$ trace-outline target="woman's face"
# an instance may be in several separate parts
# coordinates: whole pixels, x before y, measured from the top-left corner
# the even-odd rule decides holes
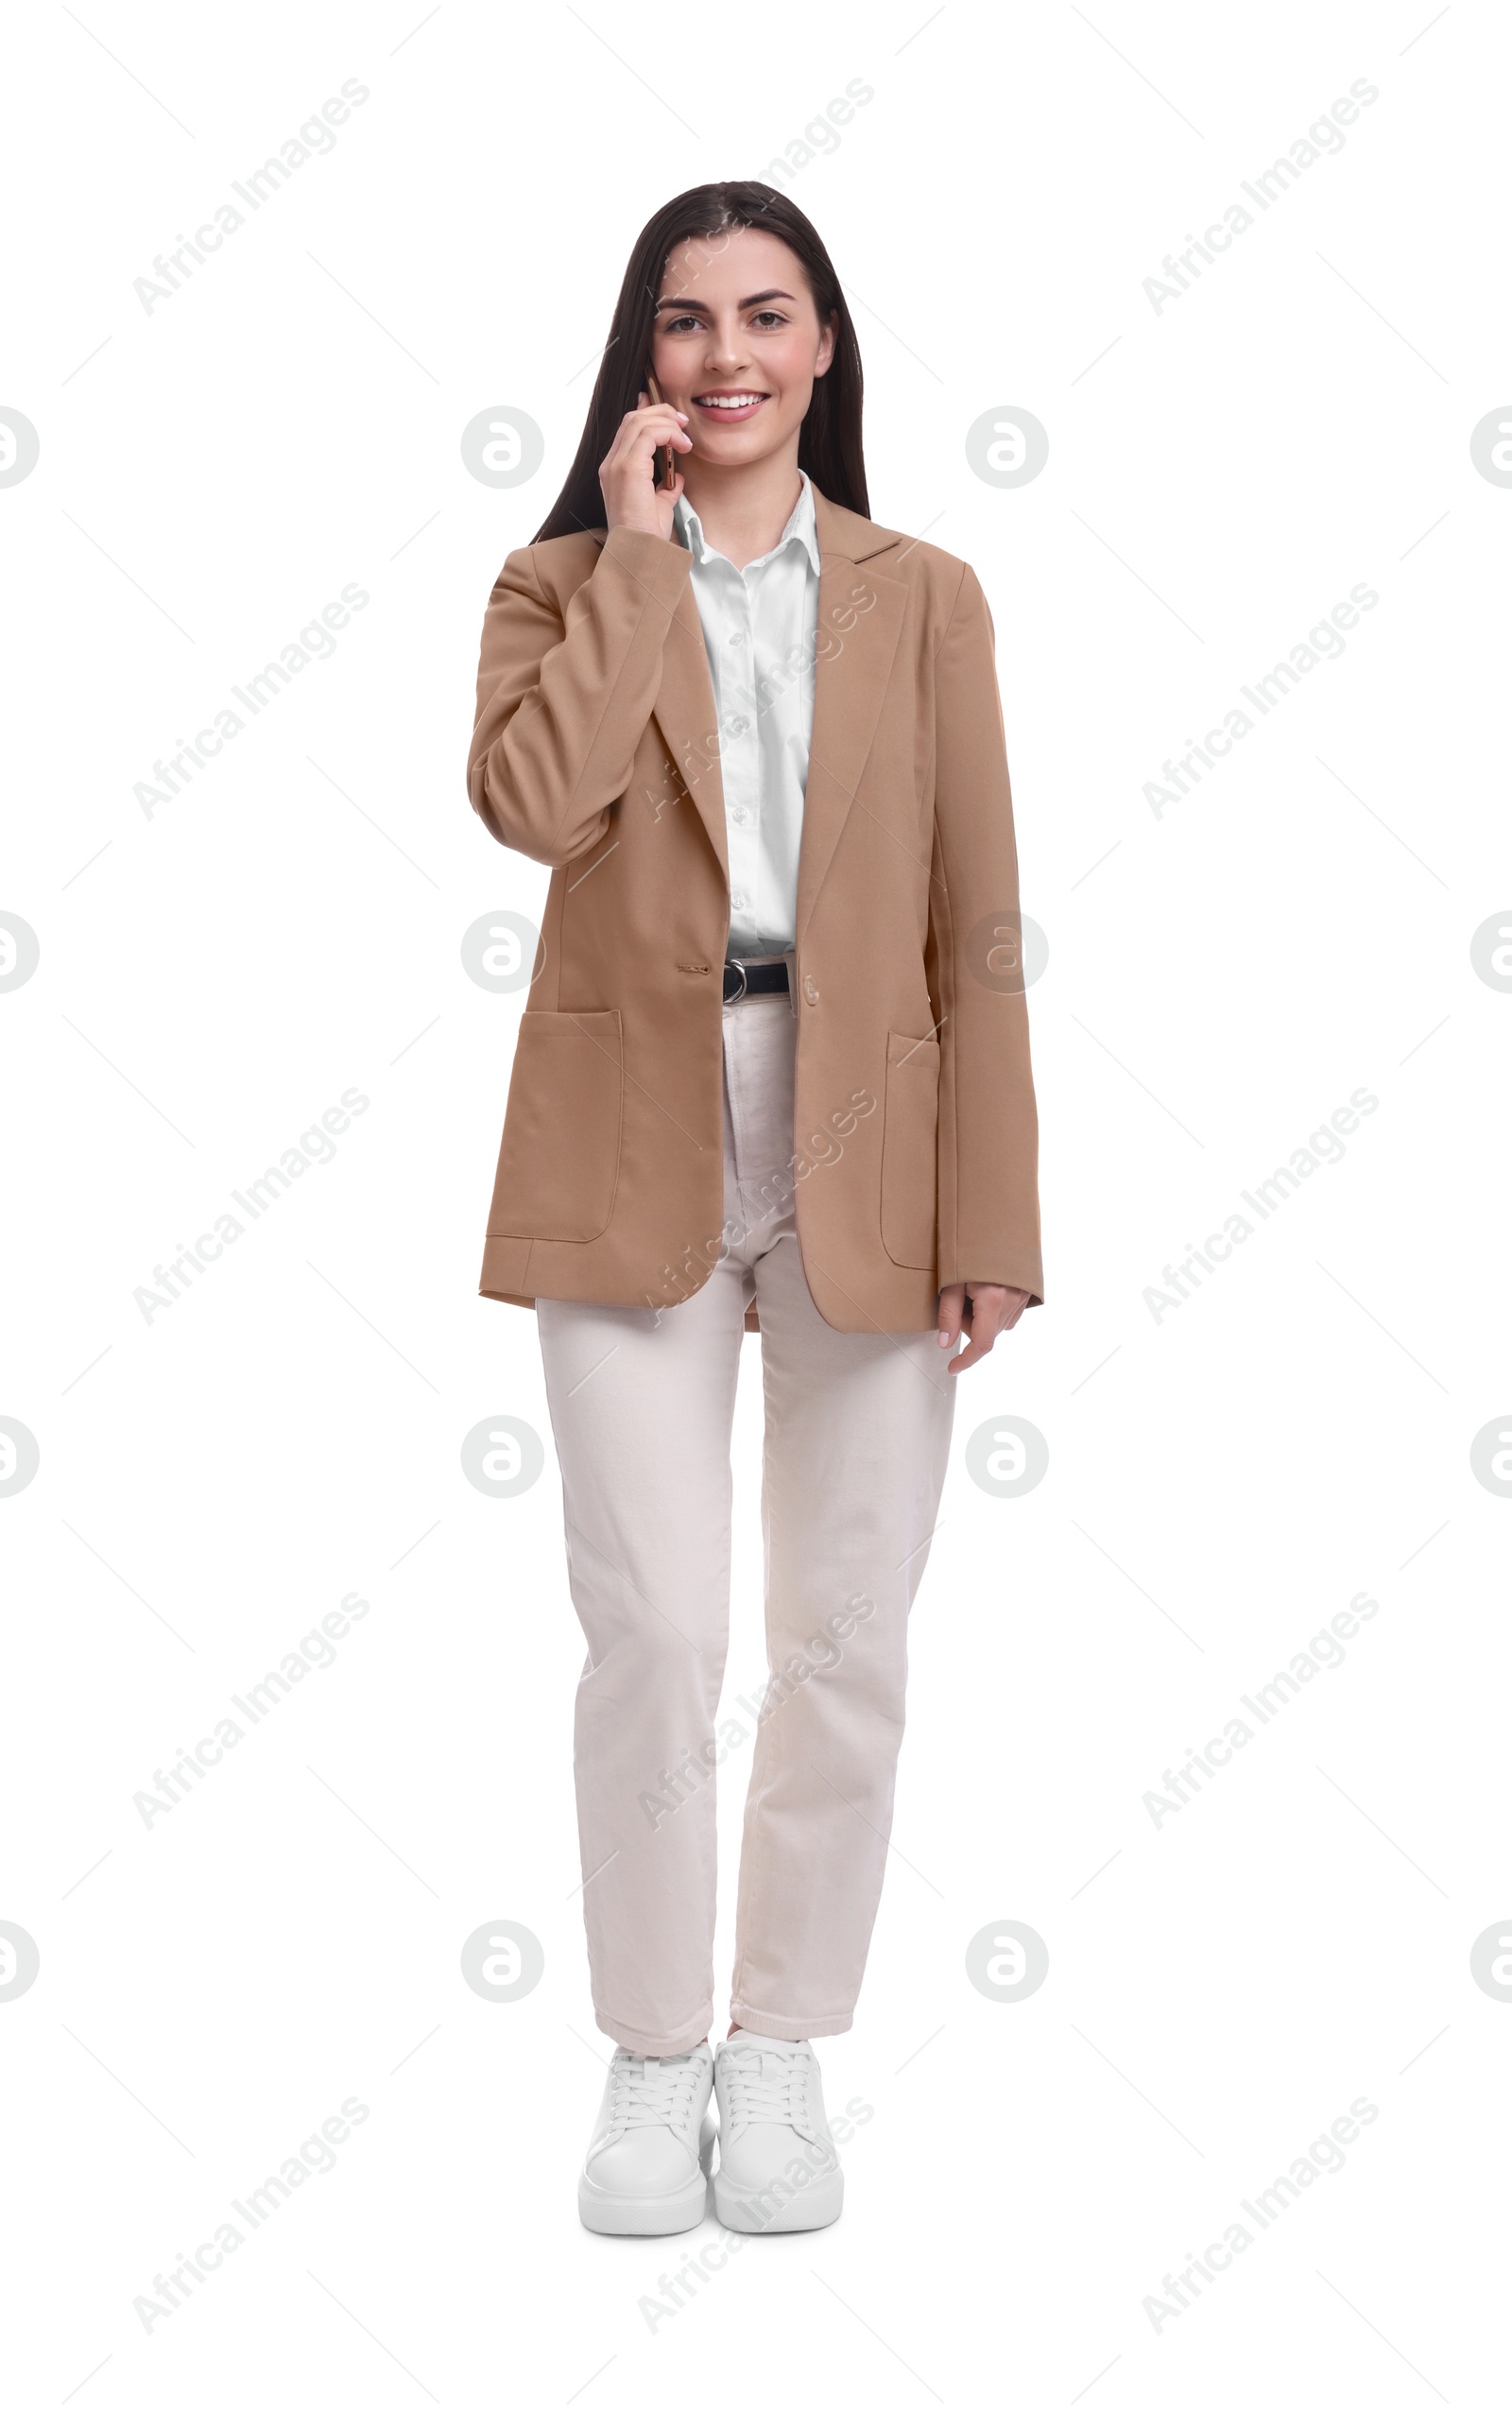
[[[740,468],[768,456],[795,438],[810,405],[815,378],[827,371],[834,353],[834,329],[821,324],[805,273],[793,251],[777,235],[752,229],[738,229],[722,235],[690,240],[671,252],[662,282],[653,332],[652,366],[663,401],[686,413],[694,458],[719,468]]]

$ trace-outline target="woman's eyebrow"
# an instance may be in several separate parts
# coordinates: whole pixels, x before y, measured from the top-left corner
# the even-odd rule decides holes
[[[772,288],[743,299],[736,306],[742,311],[777,299],[794,301],[795,297],[780,288]],[[679,299],[660,299],[655,305],[656,310],[696,310],[708,315],[708,305],[693,298]]]

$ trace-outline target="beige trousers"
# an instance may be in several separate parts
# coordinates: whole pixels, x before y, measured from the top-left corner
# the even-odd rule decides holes
[[[768,1685],[758,1706],[740,1869],[730,2015],[750,2031],[795,2041],[850,2027],[883,1882],[904,1711],[907,1618],[928,1555],[948,1458],[955,1384],[935,1333],[844,1335],[823,1321],[808,1292],[792,1210],[794,1013],[782,994],[725,1007],[725,1250],[705,1284],[676,1307],[637,1309],[541,1300],[536,1309],[563,1495],[571,1589],[589,1648],[576,1696],[575,1762],[589,1957],[598,2026],[629,2051],[665,2057],[694,2046],[713,2027],[716,1774],[732,1725],[717,1719],[728,1643],[731,1494],[730,1438],[746,1307],[754,1296],[760,1317],[765,1414],[763,1492]]]

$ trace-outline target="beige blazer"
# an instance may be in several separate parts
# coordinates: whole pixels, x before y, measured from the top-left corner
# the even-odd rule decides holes
[[[820,560],[814,716],[795,924],[796,1108],[791,1172],[803,1267],[818,1312],[842,1332],[902,1332],[933,1326],[940,1286],[970,1278],[1042,1292],[1037,1187],[1037,1126],[1019,937],[1016,848],[989,612],[978,579],[963,561],[834,505],[815,490]],[[547,541],[509,555],[486,609],[468,784],[472,803],[495,838],[553,870],[530,998],[519,1028],[480,1283],[483,1295],[528,1307],[538,1296],[642,1307],[672,1305],[696,1291],[719,1257],[724,1221],[722,973],[730,914],[726,827],[713,689],[684,549],[623,526]]]

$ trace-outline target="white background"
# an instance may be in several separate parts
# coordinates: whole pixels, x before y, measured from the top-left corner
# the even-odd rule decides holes
[[[1471,1473],[1472,1438],[1506,1409],[1505,994],[1473,970],[1471,934],[1506,908],[1506,491],[1475,470],[1469,431],[1512,392],[1504,294],[1506,19],[1492,5],[1035,6],[661,11],[267,5],[252,13],[95,4],[20,10],[9,31],[6,405],[40,430],[38,467],[1,494],[10,823],[0,904],[38,933],[40,968],[0,1000],[11,1247],[0,1410],[36,1435],[41,1470],[0,1507],[6,1552],[3,1917],[36,1939],[38,1981],[4,2004],[9,2391],[18,2405],[771,2402],[1484,2404],[1503,2381],[1509,2007],[1471,1981],[1471,1944],[1509,1910],[1504,1567],[1510,1507]],[[820,2051],[831,2106],[864,2102],[838,2226],[747,2249],[654,2325],[640,2303],[703,2237],[610,2243],[577,2226],[574,2181],[601,2083],[581,1939],[569,1732],[579,1660],[533,1320],[474,1294],[518,1010],[464,973],[461,933],[488,912],[539,913],[546,873],[491,845],[463,791],[481,612],[503,556],[533,535],[567,468],[632,237],[672,192],[765,167],[854,77],[875,96],[791,181],[848,284],[865,354],[872,514],[972,560],[994,609],[1028,909],[1051,950],[1029,1001],[1042,1112],[1048,1303],[963,1383],[943,1524],[917,1609],[895,1849],[856,2027]],[[371,596],[338,644],[150,818],[132,789],[351,581]],[[150,1829],[132,1800],[350,1591],[371,1602],[335,1654]],[[1359,582],[1379,605],[1201,784],[1157,818],[1141,790]],[[351,1087],[370,1101],[338,1144],[175,1303],[146,1320],[132,1295]],[[132,285],[352,77],[369,90],[335,140],[150,314]],[[1379,1108],[1197,1293],[1156,1321],[1143,1293],[1360,1087]],[[1201,1794],[1156,1825],[1143,1799],[1362,1590],[1380,1611]],[[352,2095],[370,2114],[315,2177],[150,2334],[132,2305]],[[1142,286],[1361,77],[1380,97],[1182,298],[1156,312]],[[1157,2327],[1144,2305],[1361,2096],[1377,2119],[1195,2301]],[[760,1679],[758,1346],[744,1361],[731,1697]],[[535,481],[497,492],[464,469],[461,428],[495,405],[529,412],[547,440]],[[970,1434],[1006,1412],[1045,1434],[1049,1474],[1022,1499],[988,1497],[964,1470]],[[970,1938],[1009,1918],[1045,1937],[1049,1979],[1022,2003],[986,1999],[964,1973]],[[512,1502],[468,1486],[461,1438],[502,1413],[541,1432],[546,1472]],[[467,1989],[462,1942],[501,1918],[541,1937],[544,1979],[508,2005]],[[971,474],[965,430],[1005,405],[1042,420],[1049,465],[1011,491]],[[720,1803],[731,1870],[745,1770],[734,1761]]]

